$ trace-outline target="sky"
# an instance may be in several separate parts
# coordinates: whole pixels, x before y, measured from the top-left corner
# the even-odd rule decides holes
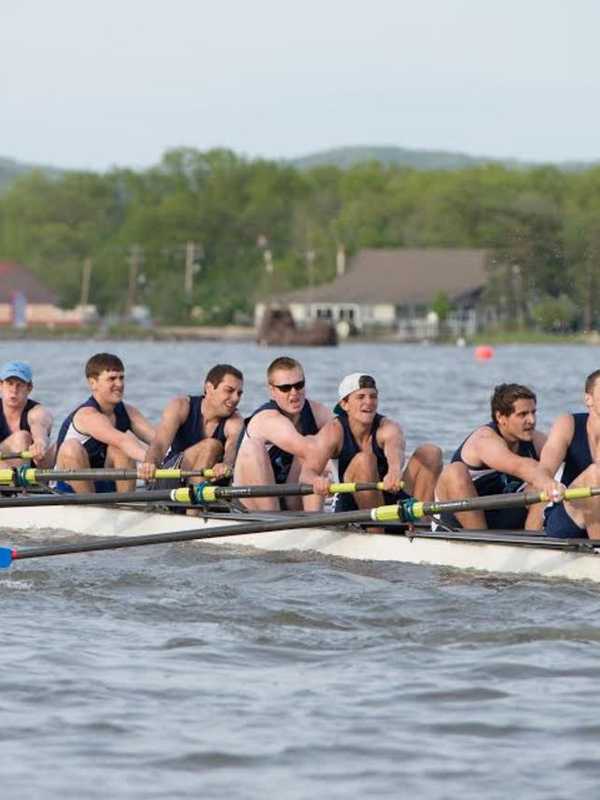
[[[0,0],[0,157],[68,168],[103,170],[116,166],[142,168],[158,163],[166,150],[181,146],[204,150],[222,146],[248,157],[289,158],[339,146],[389,145],[426,150],[443,150],[537,162],[588,161],[600,159],[600,46],[600,1],[592,0],[302,0],[294,3],[283,0],[103,0],[94,4],[73,0]]]

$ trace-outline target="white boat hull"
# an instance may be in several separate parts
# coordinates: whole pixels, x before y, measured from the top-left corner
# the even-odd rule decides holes
[[[438,535],[434,538],[369,533],[339,528],[305,528],[216,538],[201,540],[200,544],[241,545],[268,551],[314,551],[331,556],[363,560],[388,561],[449,567],[458,569],[511,574],[528,574],[546,577],[600,582],[600,555],[596,551],[581,552],[510,543],[468,542],[448,539]],[[3,508],[1,514],[4,533],[0,546],[18,546],[18,541],[10,541],[6,529],[48,531],[48,538],[57,530],[101,537],[130,536],[170,532],[176,530],[198,530],[200,535],[218,525],[236,525],[245,520],[228,515],[218,519],[206,519],[126,508],[109,508],[98,506],[55,506],[31,508]]]

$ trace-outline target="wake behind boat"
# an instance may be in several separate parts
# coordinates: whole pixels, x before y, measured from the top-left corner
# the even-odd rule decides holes
[[[46,532],[50,535],[67,532],[83,536],[93,536],[94,540],[74,545],[71,551],[118,548],[127,536],[139,540],[139,544],[150,544],[144,538],[173,536],[173,541],[186,538],[199,540],[195,545],[243,546],[265,551],[311,551],[330,556],[362,560],[385,561],[436,566],[463,570],[600,582],[600,559],[594,541],[551,539],[540,534],[526,535],[519,531],[486,531],[432,532],[423,528],[411,529],[398,525],[397,532],[367,533],[355,527],[335,527],[322,524],[312,526],[312,519],[318,515],[208,514],[202,517],[191,517],[137,507],[105,507],[99,505],[20,508],[3,508],[2,513],[4,532],[2,546],[9,546],[7,529]],[[251,526],[261,528],[261,532],[241,533]],[[268,530],[275,524],[280,530]],[[53,550],[54,541],[46,550]]]

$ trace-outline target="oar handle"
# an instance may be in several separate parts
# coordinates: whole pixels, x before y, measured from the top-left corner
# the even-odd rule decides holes
[[[33,455],[31,451],[26,450],[19,452],[0,452],[0,460],[19,459],[25,460],[29,460],[33,458]]]

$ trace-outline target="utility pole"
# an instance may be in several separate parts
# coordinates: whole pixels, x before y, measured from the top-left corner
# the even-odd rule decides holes
[[[197,245],[192,241],[187,241],[185,248],[185,263],[184,286],[184,291],[187,298],[190,299],[193,291],[193,282],[195,274],[199,271],[200,267],[198,262],[203,256],[203,248],[201,244]]]
[[[86,257],[83,263],[82,278],[80,302],[80,306],[83,307],[87,306],[89,302],[89,295],[92,267],[92,261],[91,257]]]
[[[138,275],[142,261],[142,248],[138,245],[134,245],[130,247],[129,264],[129,278],[126,308],[126,317],[130,318],[133,307],[135,304]]]

